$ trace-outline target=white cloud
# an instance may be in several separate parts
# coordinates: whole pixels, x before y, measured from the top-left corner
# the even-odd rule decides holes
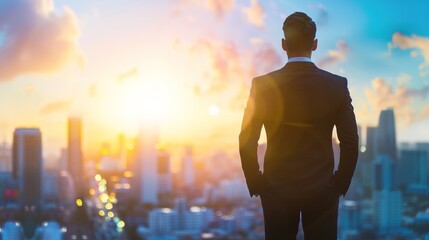
[[[392,42],[388,44],[389,51],[394,48],[398,48],[403,50],[407,50],[409,49],[414,50],[409,54],[413,57],[417,57],[419,55],[423,56],[424,60],[418,67],[422,76],[425,76],[429,74],[428,68],[429,66],[429,38],[423,37],[416,35],[407,36],[399,32],[395,33],[392,37]]]
[[[242,10],[248,22],[258,27],[263,27],[264,25],[264,20],[266,16],[266,14],[262,5],[262,4],[259,3],[258,0],[251,0],[250,6],[245,8]]]
[[[325,67],[328,65],[335,64],[341,61],[344,61],[347,57],[348,52],[350,51],[350,47],[346,41],[344,40],[339,40],[337,43],[337,49],[335,50],[329,50],[327,54],[327,56],[323,57],[319,62],[319,66],[321,67]]]
[[[388,108],[393,108],[400,123],[405,124],[409,124],[413,122],[421,120],[421,110],[418,106],[419,101],[426,99],[429,92],[429,86],[425,86],[418,88],[412,88],[402,83],[394,87],[381,77],[377,77],[371,81],[372,85],[373,86],[365,88],[365,93],[369,106],[366,110],[366,115],[378,114],[382,110]],[[398,79],[404,78],[404,75],[400,75]],[[409,78],[406,75],[405,78]],[[410,82],[410,79],[406,80]]]
[[[82,57],[77,44],[77,40],[79,33],[78,25],[74,14],[71,9],[64,7],[63,15],[58,15],[54,10],[53,4],[52,0],[15,0],[3,3],[0,9],[0,30],[4,36],[4,40],[0,46],[0,81],[10,80],[20,75],[27,74],[37,74],[53,72],[73,60],[82,61]]]

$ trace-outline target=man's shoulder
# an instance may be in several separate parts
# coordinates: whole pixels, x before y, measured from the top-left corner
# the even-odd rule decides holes
[[[282,74],[282,69],[278,69],[278,70],[273,71],[253,78],[252,83],[258,85],[264,84],[264,85],[272,83],[277,78]]]
[[[346,77],[335,74],[323,69],[317,68],[318,74],[319,74],[325,78],[329,79],[338,83],[339,84],[346,84],[347,86],[347,79]]]

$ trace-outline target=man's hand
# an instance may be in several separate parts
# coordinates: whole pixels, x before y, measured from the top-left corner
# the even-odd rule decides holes
[[[263,175],[261,171],[259,171],[255,178],[250,181],[246,181],[247,183],[247,185],[251,194],[251,196],[260,196],[263,191],[264,186],[264,182]]]

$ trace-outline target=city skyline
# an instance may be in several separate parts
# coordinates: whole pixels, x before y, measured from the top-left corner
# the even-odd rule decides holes
[[[30,1],[22,1],[21,5],[7,1],[2,2],[0,13],[4,16],[3,24],[17,27],[3,28],[0,37],[0,50],[3,54],[3,73],[0,77],[2,93],[0,104],[0,139],[11,143],[11,133],[15,127],[38,127],[45,133],[44,143],[46,156],[56,155],[66,144],[66,133],[63,128],[69,116],[79,116],[83,122],[83,151],[95,151],[104,142],[114,141],[117,135],[138,136],[141,115],[150,115],[160,119],[161,127],[160,137],[162,146],[173,149],[192,144],[197,155],[211,151],[213,146],[222,149],[235,150],[244,105],[252,78],[280,67],[286,62],[286,56],[280,49],[281,25],[285,16],[295,11],[309,12],[318,25],[319,49],[314,53],[313,60],[319,66],[348,78],[359,124],[363,127],[377,124],[377,112],[390,106],[396,109],[399,141],[429,141],[427,113],[428,67],[429,31],[424,27],[425,3],[404,4],[398,7],[390,2],[365,3],[357,0],[340,6],[329,0],[316,2],[310,1],[293,2],[228,0],[224,1],[168,1],[160,3],[133,1],[122,3],[111,1],[104,2]],[[23,61],[13,57],[5,60],[9,54],[15,54],[18,48],[27,54]],[[29,30],[40,22],[40,29],[50,34],[35,35]],[[2,12],[13,10],[28,17],[19,19]],[[32,38],[34,44],[26,45],[15,38]],[[413,13],[413,18],[394,17],[405,12]],[[55,36],[64,36],[63,40],[54,41]],[[48,45],[62,55],[49,51]],[[62,28],[53,28],[54,24],[61,24]]]

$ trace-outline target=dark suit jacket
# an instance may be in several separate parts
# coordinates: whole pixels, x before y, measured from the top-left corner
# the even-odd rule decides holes
[[[253,79],[249,97],[243,119],[242,128],[239,138],[240,153],[242,165],[249,191],[251,196],[260,194],[265,188],[277,189],[288,195],[304,196],[325,189],[333,181],[340,194],[344,195],[348,190],[358,157],[358,139],[356,122],[350,95],[348,90],[346,78],[332,74],[318,68],[312,62],[289,62],[281,69]],[[264,126],[267,136],[267,147],[263,172],[261,176],[257,158],[257,148],[262,126]],[[333,174],[334,166],[334,159],[332,145],[332,132],[335,125],[340,143],[340,161],[337,174]]]

